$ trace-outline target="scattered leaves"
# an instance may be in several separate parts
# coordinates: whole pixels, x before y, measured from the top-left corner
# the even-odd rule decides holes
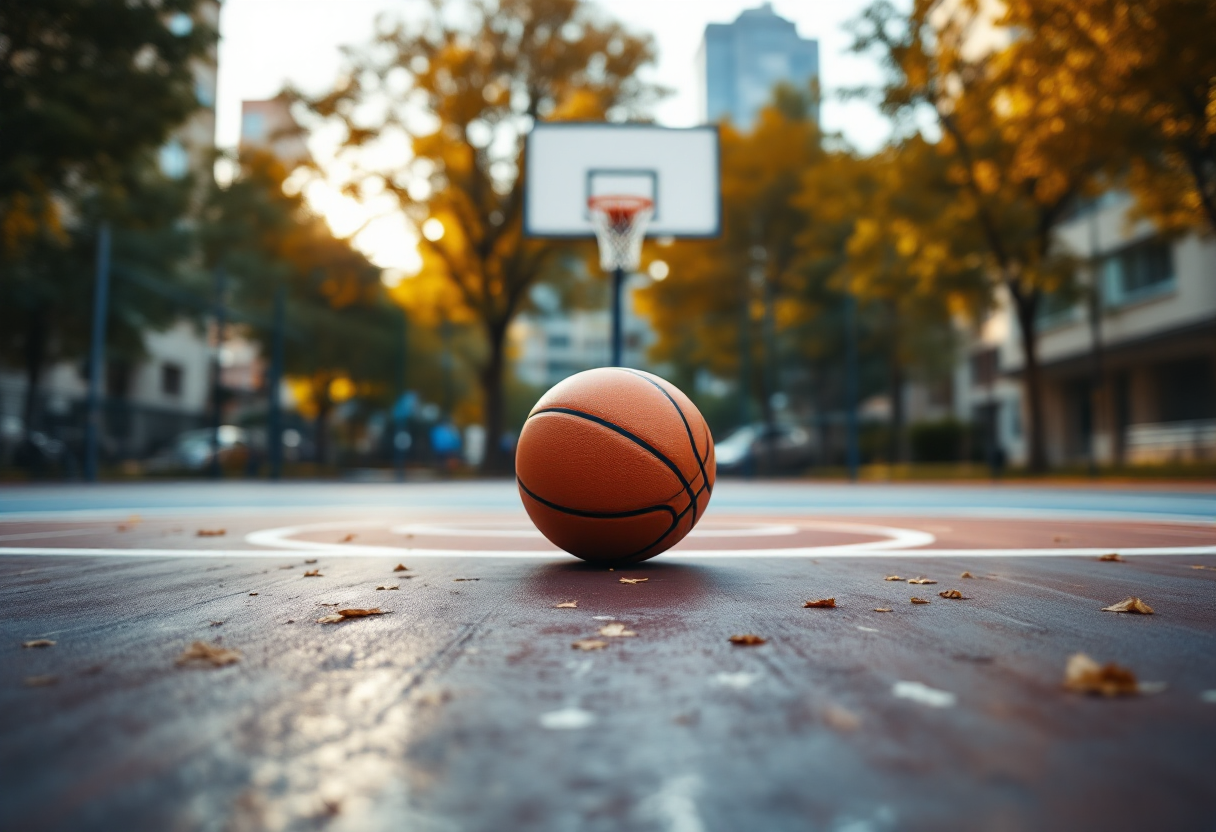
[[[620,577],[619,582],[623,584],[636,584],[648,581],[648,578],[634,578]]]
[[[917,597],[912,597],[909,601],[913,604],[927,604],[932,603],[928,600]]]
[[[960,579],[973,579],[974,575],[968,571],[964,571],[960,576]]]
[[[457,578],[452,580],[454,582],[478,581],[481,578]]]
[[[215,627],[222,626],[225,622],[222,620],[218,621],[210,621],[209,623],[211,627]]]
[[[45,639],[36,639],[23,642],[23,648],[42,648],[55,646],[57,642],[53,640]]]
[[[732,635],[729,639],[730,643],[738,645],[749,646],[755,646],[765,644],[768,640],[755,634],[744,634],[740,635]]]
[[[950,589],[938,593],[941,598],[952,599],[967,600],[967,597],[962,595],[961,591],[954,589]]]
[[[335,614],[330,614],[317,619],[317,623],[326,624],[330,624],[339,623],[345,620],[343,616]]]
[[[895,575],[889,575],[884,578],[885,581],[902,581],[904,580],[901,576]]]
[[[195,641],[185,650],[180,654],[176,661],[176,665],[210,665],[216,667],[220,667],[239,662],[241,658],[240,652],[199,641]]]
[[[1053,536],[1053,542],[1065,542],[1070,540],[1072,538],[1062,535]]]
[[[927,585],[939,583],[935,580],[922,577],[917,578],[907,580],[908,584],[921,585]]]
[[[1112,662],[1102,666],[1084,653],[1077,653],[1070,657],[1065,669],[1064,688],[1073,691],[1110,697],[1134,695],[1140,692],[1135,673]]]
[[[393,568],[392,572],[401,572],[408,571],[408,567],[404,566],[403,564],[399,563]]]
[[[196,537],[217,537],[226,535],[226,529],[214,529],[216,530],[199,529],[196,533]]]
[[[396,585],[382,585],[376,587],[376,590],[388,590],[393,591],[401,589]]]
[[[340,542],[344,543],[353,541],[356,536],[354,533],[350,533],[344,536]]]
[[[553,608],[560,609],[573,609],[577,608],[578,603],[576,599],[571,601],[565,601],[555,604]]]
[[[308,570],[303,573],[303,577],[323,577],[322,573],[320,573],[319,569],[315,569],[311,570]]]
[[[1150,615],[1154,613],[1153,609],[1140,599],[1134,596],[1126,598],[1122,601],[1107,607],[1102,608],[1102,611],[1121,612]]]
[[[1116,551],[1099,557],[1096,559],[1101,562],[1126,562]]]
[[[874,608],[873,612],[887,613],[892,612],[892,608]]]
[[[379,608],[359,609],[352,608],[338,610],[336,613],[327,615],[317,619],[317,623],[328,624],[335,624],[350,619],[387,614],[387,612]]]
[[[626,629],[626,625],[618,623],[607,624],[600,628],[599,635],[606,637],[634,637],[638,633]]]
[[[249,596],[257,596],[260,594],[257,592],[251,592],[250,591]]]
[[[608,642],[602,640],[592,639],[581,639],[572,643],[572,648],[584,651],[589,651],[603,649],[608,646]]]
[[[25,686],[30,687],[44,687],[57,684],[59,680],[57,676],[53,675],[42,675],[36,676],[25,677],[24,682]]]
[[[837,606],[834,598],[827,598],[825,599],[808,600],[804,602],[804,608],[834,608]]]
[[[317,563],[317,559],[307,559],[303,562],[307,565],[311,564],[315,564]]]

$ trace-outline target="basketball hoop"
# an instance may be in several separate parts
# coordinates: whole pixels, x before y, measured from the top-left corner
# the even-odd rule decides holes
[[[602,195],[589,197],[587,201],[600,252],[601,267],[608,272],[636,270],[640,264],[642,243],[648,222],[653,214],[653,201],[645,197],[630,195]]]

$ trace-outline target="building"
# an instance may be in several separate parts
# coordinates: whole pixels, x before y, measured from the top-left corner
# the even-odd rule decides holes
[[[310,155],[306,145],[306,135],[290,112],[290,100],[284,92],[270,99],[242,101],[240,144],[242,150],[255,148],[267,150],[286,165],[289,170],[310,160]]]
[[[745,131],[752,126],[759,111],[772,100],[774,87],[782,83],[803,89],[819,78],[818,41],[800,37],[794,23],[778,16],[767,2],[757,8],[744,11],[732,24],[708,24],[697,58],[697,68],[702,96],[702,116],[707,123],[727,119]],[[813,117],[818,121],[818,108],[816,104]]]
[[[1081,264],[1077,280],[1087,288],[1097,283],[1097,293],[1083,292],[1079,302],[1045,302],[1039,316],[1039,348],[1043,387],[1046,451],[1051,465],[1132,465],[1216,459],[1216,240],[1193,235],[1175,239],[1162,239],[1148,222],[1129,222],[1130,198],[1112,193],[1076,212],[1059,230],[1059,241]],[[1026,462],[1025,411],[1021,381],[1023,357],[1016,325],[1006,300],[984,324],[966,364],[959,369],[959,414],[984,426],[1013,462]]]

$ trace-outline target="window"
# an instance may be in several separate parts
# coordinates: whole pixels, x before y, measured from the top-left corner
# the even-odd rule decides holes
[[[244,142],[257,143],[262,141],[266,136],[265,114],[257,112],[246,112],[242,116],[240,141]]]
[[[1155,239],[1136,244],[1104,259],[1101,265],[1105,303],[1109,306],[1116,306],[1167,291],[1172,288],[1175,277],[1170,243]]]
[[[167,396],[177,397],[181,395],[182,387],[183,372],[181,366],[173,363],[164,363],[161,368],[161,392]]]

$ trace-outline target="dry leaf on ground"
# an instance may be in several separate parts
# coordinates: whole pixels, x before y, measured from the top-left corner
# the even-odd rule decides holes
[[[565,601],[555,604],[553,608],[562,609],[572,609],[577,608],[578,601],[576,600],[572,601]]]
[[[399,590],[400,587],[396,585],[382,585],[376,587],[376,590]]]
[[[572,643],[572,648],[584,651],[589,651],[603,649],[608,646],[608,642],[595,639],[581,639]]]
[[[280,566],[279,569],[282,570],[289,570],[294,568],[294,565],[286,565],[284,566]]]
[[[318,562],[317,559],[307,559],[303,562],[307,565],[310,564],[315,564]]]
[[[59,680],[57,676],[51,675],[35,676],[25,677],[24,682],[25,686],[30,687],[43,687],[57,684]]]
[[[626,625],[618,623],[607,624],[600,628],[599,635],[606,637],[634,637],[638,633],[626,629]]]
[[[354,533],[349,533],[339,542],[350,542],[354,540],[356,536]]]
[[[618,582],[625,584],[636,584],[648,581],[648,578],[633,578],[621,577]]]
[[[226,535],[226,529],[220,529],[212,530],[200,529],[196,532],[196,536],[201,537],[213,537]]]
[[[257,592],[251,592],[250,591],[249,596],[257,596],[260,594]]]
[[[959,599],[963,600],[967,599],[965,595],[964,597],[959,590],[951,589],[939,592],[940,597],[948,599]]]
[[[359,608],[338,609],[338,614],[348,618],[373,616],[386,614],[388,612],[378,608],[357,609]]]
[[[904,580],[901,576],[895,575],[889,575],[884,578],[885,581],[902,581]]]
[[[928,600],[916,597],[912,597],[909,601],[913,604],[927,604],[932,603]]]
[[[909,584],[922,585],[937,584],[935,583],[939,583],[935,580],[922,577],[907,580]]]
[[[1130,670],[1110,662],[1102,666],[1084,653],[1077,653],[1070,657],[1066,666],[1064,685],[1066,689],[1083,693],[1095,694],[1110,697],[1139,694],[1139,687],[1135,674]]]
[[[42,648],[55,646],[57,642],[53,640],[45,639],[36,639],[23,642],[23,648]]]
[[[827,598],[825,599],[808,600],[804,602],[804,608],[836,608],[836,602],[834,598]]]
[[[767,640],[765,638],[752,634],[744,634],[740,635],[733,635],[728,639],[732,644],[748,646],[753,646],[765,644]]]
[[[861,723],[861,718],[849,710],[837,705],[829,705],[822,713],[824,722],[830,727],[840,732],[849,732],[857,729]]]
[[[1096,559],[1101,562],[1126,562],[1116,551],[1099,557]]]
[[[478,581],[481,578],[457,578],[452,580],[454,582]]]
[[[1121,612],[1150,615],[1154,613],[1153,609],[1140,599],[1134,596],[1126,598],[1122,601],[1107,607],[1102,608],[1102,611]]]
[[[883,613],[892,612],[892,608],[874,608],[873,611]]]
[[[408,567],[404,566],[403,564],[399,563],[393,568],[392,572],[399,572],[408,571]]]
[[[322,572],[321,574],[318,568],[313,570],[308,570],[304,573],[302,577],[323,577]]]
[[[198,665],[203,664],[218,667],[236,663],[241,660],[240,652],[199,641],[195,641],[179,655],[176,661],[177,665]]]
[[[964,571],[960,576],[960,579],[973,579],[974,575],[968,571]]]
[[[335,614],[330,614],[317,619],[316,618],[317,623],[326,624],[330,624],[339,623],[345,620],[343,616]]]

